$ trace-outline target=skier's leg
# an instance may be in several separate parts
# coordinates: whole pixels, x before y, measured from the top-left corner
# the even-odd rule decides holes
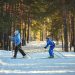
[[[49,49],[49,53],[50,57],[54,57],[53,49],[55,48],[51,46]]]
[[[26,55],[22,49],[21,50],[21,45],[18,45],[18,49],[20,53],[24,56]]]
[[[14,55],[13,57],[16,58],[18,50],[18,49],[17,45],[15,48]]]
[[[51,57],[51,49],[49,47],[49,54]]]
[[[20,48],[19,47],[19,51],[24,57],[26,55],[22,49]]]

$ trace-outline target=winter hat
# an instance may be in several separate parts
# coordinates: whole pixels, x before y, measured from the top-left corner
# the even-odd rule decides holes
[[[13,33],[16,35],[20,32],[17,30]]]
[[[49,34],[46,38],[47,39],[48,39],[52,40],[52,36],[51,38]]]
[[[46,39],[49,39],[50,37],[50,35],[47,35]]]

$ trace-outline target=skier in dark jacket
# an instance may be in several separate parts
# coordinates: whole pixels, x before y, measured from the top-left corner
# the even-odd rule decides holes
[[[46,47],[51,46],[49,48],[49,52],[50,58],[54,58],[54,54],[53,50],[55,47],[55,43],[48,37],[47,36],[46,41],[47,43],[45,47],[43,48],[48,48]]]
[[[13,41],[13,42],[15,46],[14,54],[13,58],[16,58],[18,50],[23,56],[24,58],[26,55],[22,49],[21,48],[21,41],[20,34],[18,30],[17,29],[14,33],[14,35],[9,38]]]

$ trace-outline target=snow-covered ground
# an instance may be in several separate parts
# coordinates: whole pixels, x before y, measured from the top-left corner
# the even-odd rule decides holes
[[[52,59],[46,58],[49,56],[47,50],[45,51],[46,50],[42,47],[45,45],[45,42],[40,42],[39,44],[35,42],[28,44],[27,46],[23,47],[24,51],[28,53],[26,54],[31,57],[29,58],[22,58],[21,54],[19,53],[18,52],[17,59],[11,59],[11,58],[13,54],[13,52],[11,51],[0,50],[0,75],[75,75],[75,53],[73,52],[60,52],[57,50],[58,51],[54,51],[55,57],[56,58],[50,58]],[[59,48],[55,48],[55,50],[57,49]]]

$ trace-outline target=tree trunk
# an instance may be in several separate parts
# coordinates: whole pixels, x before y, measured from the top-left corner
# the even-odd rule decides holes
[[[71,18],[71,32],[72,36],[70,37],[72,37],[71,41],[71,45],[74,49],[74,53],[75,51],[75,32],[74,19],[74,15],[72,13]]]
[[[27,43],[29,43],[30,37],[30,13],[28,13],[28,25],[27,36]]]
[[[24,27],[22,29],[23,32],[22,35],[23,33],[22,38],[22,46],[26,45],[26,25],[24,21]]]
[[[74,26],[74,53],[75,51],[75,24]]]
[[[71,16],[71,41],[70,48],[71,46],[70,50],[73,46],[74,44],[73,40],[74,42],[74,37],[73,39],[74,33],[74,18],[72,14]]]
[[[3,19],[3,0],[0,0],[0,19]],[[3,49],[3,31],[4,30],[0,29],[0,34],[1,32],[0,37],[1,38],[0,41],[1,49]]]
[[[67,29],[66,16],[66,9],[65,4],[65,0],[62,0],[63,8],[62,6],[63,10],[63,21],[64,33],[64,49],[67,53],[68,51],[68,36]]]
[[[64,47],[63,38],[63,26],[61,31],[61,35],[62,47],[62,51],[64,51]]]
[[[40,41],[43,41],[43,32],[44,31],[40,30]]]
[[[67,13],[63,12],[64,15],[63,18],[64,25],[63,23],[64,27],[64,49],[67,53],[68,51],[68,36],[67,29],[66,16],[65,14]]]
[[[25,23],[24,33],[25,35],[24,34],[25,39],[25,46],[26,44],[26,21]]]

